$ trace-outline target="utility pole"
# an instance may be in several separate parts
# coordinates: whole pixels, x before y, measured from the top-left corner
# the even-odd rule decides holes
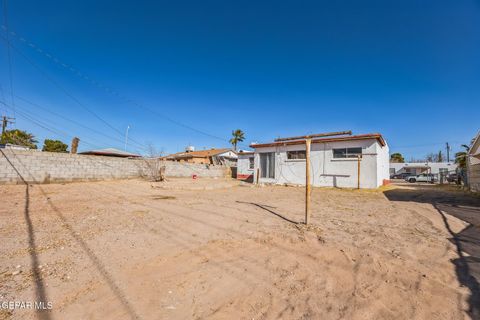
[[[126,130],[125,141],[125,146],[124,150],[126,153],[127,149],[128,135],[128,134],[130,126],[128,125]]]
[[[5,143],[4,140],[6,130],[9,123],[12,124],[14,119],[15,118],[6,117],[8,116],[3,116],[2,119],[2,133],[0,139],[0,141],[2,144]]]
[[[361,166],[361,155],[357,155],[357,189],[360,189],[360,182]]]
[[[447,163],[451,162],[450,161],[450,147],[448,142],[446,143],[447,159]]]
[[[305,140],[306,144],[306,191],[305,212],[305,224],[308,225],[310,217],[310,197],[311,193],[310,174],[310,156],[311,142],[311,138],[308,138]]]

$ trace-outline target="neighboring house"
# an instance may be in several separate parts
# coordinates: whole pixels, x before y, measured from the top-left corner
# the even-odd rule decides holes
[[[468,153],[467,162],[467,175],[468,179],[467,179],[470,190],[476,192],[480,192],[480,131],[473,141]]]
[[[238,152],[237,171],[237,179],[241,180],[245,180],[251,182],[253,182],[254,170],[254,152],[250,151],[245,151],[241,150]]]
[[[348,136],[339,136],[324,138],[316,138],[311,140],[311,182],[313,186],[356,188],[360,181],[360,188],[376,188],[389,181],[389,147],[380,133]],[[250,145],[255,149],[254,156],[254,180],[255,182],[258,168],[260,173],[259,182],[263,183],[305,185],[305,161],[305,140],[294,140],[290,141],[255,144]]]
[[[434,162],[404,163],[396,163],[390,162],[390,175],[404,173],[410,173],[413,175],[417,175],[423,173],[439,174],[443,172],[445,174],[452,173],[456,172],[457,166],[454,162]]]
[[[78,154],[87,155],[108,156],[113,157],[134,158],[138,158],[143,156],[137,154],[131,153],[113,148],[107,148],[105,149],[92,150],[88,151],[80,152]]]
[[[237,153],[231,149],[226,148],[222,149],[214,149],[214,148],[207,150],[194,151],[192,147],[189,147],[185,152],[181,152],[169,155],[163,158],[163,159],[172,161],[202,164],[224,165],[233,166],[237,163]]]

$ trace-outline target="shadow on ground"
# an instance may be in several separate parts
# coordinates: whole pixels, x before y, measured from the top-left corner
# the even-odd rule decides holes
[[[276,207],[269,206],[264,204],[253,203],[253,202],[236,201],[237,203],[248,204],[264,210],[267,212],[268,212],[279,218],[283,219],[283,220],[293,224],[299,224],[300,222],[295,221],[288,218],[286,216],[279,213],[273,210],[274,209],[276,209]]]
[[[77,242],[87,255],[121,304],[129,315],[131,319],[138,319],[140,318],[134,309],[131,303],[127,300],[126,296],[122,291],[106,267],[98,256],[78,234],[63,214],[53,203],[41,187],[38,184],[37,187],[51,208],[61,220],[63,226]],[[25,186],[25,200],[24,215],[28,233],[29,251],[31,259],[31,264],[33,280],[35,287],[36,302],[41,303],[42,306],[47,306],[49,301],[42,276],[39,267],[39,261],[34,226],[31,218],[30,207],[30,188],[34,186],[28,183],[4,152],[0,148],[0,152],[15,171]],[[50,309],[39,309],[35,309],[37,318],[41,320],[51,320]]]
[[[46,306],[49,302],[45,288],[44,282],[40,272],[38,255],[35,234],[34,227],[30,215],[30,187],[24,178],[6,155],[5,155],[1,149],[0,151],[7,161],[13,168],[20,178],[25,186],[25,195],[24,216],[27,229],[29,246],[28,251],[30,254],[31,266],[31,270],[33,278],[33,282],[35,287],[35,298],[37,303],[42,306]],[[51,319],[48,309],[39,308],[41,309],[35,309],[38,319],[43,320],[47,320]]]
[[[469,306],[468,314],[474,319],[480,319],[480,198],[461,191],[451,190],[437,186],[417,186],[409,189],[401,189],[401,188],[384,191],[385,196],[391,201],[401,201],[425,203],[429,203],[435,208],[442,219],[446,228],[451,235],[450,241],[455,245],[458,257],[451,262],[455,265],[457,277],[461,285],[468,287],[471,293],[468,300]],[[453,216],[462,220],[470,225],[458,233],[453,232],[447,220],[446,214]]]

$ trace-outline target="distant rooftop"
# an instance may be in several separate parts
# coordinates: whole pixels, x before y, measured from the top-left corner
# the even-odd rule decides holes
[[[25,146],[13,144],[7,143],[5,144],[0,144],[0,148],[10,149],[23,150],[28,150],[32,148],[30,148]]]
[[[141,157],[141,155],[136,154],[128,152],[113,148],[106,148],[104,149],[100,149],[81,152],[80,151],[79,154],[88,155],[113,156],[111,157]]]
[[[224,153],[230,151],[234,151],[231,149],[227,148],[217,149],[213,148],[211,149],[196,151],[189,151],[181,152],[173,154],[166,156],[167,159],[172,159],[191,158],[205,158],[213,156]]]

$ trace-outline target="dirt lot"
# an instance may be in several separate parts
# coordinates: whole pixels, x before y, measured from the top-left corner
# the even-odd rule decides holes
[[[456,214],[449,214],[449,210],[469,210],[474,220],[478,218],[480,205],[479,200],[459,192],[429,187],[396,187],[375,191],[315,189],[312,196],[312,223],[309,227],[296,223],[303,220],[303,189],[292,187],[251,187],[228,181],[172,181],[165,185],[130,180],[126,181],[67,184],[0,186],[0,301],[43,301],[52,303],[52,310],[45,312],[30,309],[0,310],[0,318],[29,319],[219,319],[466,319],[478,317],[480,301],[478,294],[479,256],[475,243],[480,223]],[[461,238],[464,230],[470,230],[466,238]]]

